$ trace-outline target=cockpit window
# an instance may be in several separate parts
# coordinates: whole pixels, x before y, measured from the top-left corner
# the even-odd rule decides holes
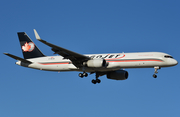
[[[173,58],[173,57],[169,55],[166,55],[163,57],[168,58]]]

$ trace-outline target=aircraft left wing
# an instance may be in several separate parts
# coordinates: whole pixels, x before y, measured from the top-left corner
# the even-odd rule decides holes
[[[84,62],[90,59],[90,57],[86,56],[83,55],[69,50],[55,45],[50,43],[46,41],[41,39],[36,30],[34,28],[34,31],[36,39],[45,44],[51,47],[53,49],[50,49],[56,53],[54,54],[58,54],[64,57],[64,59],[70,59],[74,65],[78,68],[82,67],[83,66],[83,62]]]

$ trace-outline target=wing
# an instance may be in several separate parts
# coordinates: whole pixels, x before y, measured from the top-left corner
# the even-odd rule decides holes
[[[41,39],[36,30],[34,28],[34,31],[36,39],[45,44],[51,47],[53,49],[50,49],[56,53],[54,54],[58,54],[64,57],[64,59],[70,59],[73,64],[78,68],[83,67],[83,62],[84,62],[90,59],[90,57],[86,56],[83,55],[72,51],[66,49],[55,45],[50,43],[46,41]]]

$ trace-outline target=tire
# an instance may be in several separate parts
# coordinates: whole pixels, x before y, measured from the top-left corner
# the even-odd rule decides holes
[[[155,74],[152,75],[154,76],[152,77],[157,78],[157,75]]]
[[[87,73],[83,73],[83,76],[87,77],[89,75]]]
[[[79,77],[83,78],[83,74],[81,73],[79,73]]]
[[[97,78],[96,82],[99,83],[102,81],[98,79]]]
[[[92,82],[94,84],[96,84],[96,80],[93,79]]]

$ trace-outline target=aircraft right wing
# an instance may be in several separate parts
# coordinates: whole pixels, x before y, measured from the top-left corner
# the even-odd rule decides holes
[[[78,68],[83,67],[83,62],[84,62],[90,59],[90,57],[86,56],[83,55],[72,51],[66,49],[55,45],[50,43],[46,41],[41,39],[36,30],[34,28],[34,31],[36,39],[45,44],[51,47],[53,49],[50,49],[56,53],[54,54],[58,54],[64,57],[64,59],[70,59],[74,65]]]

